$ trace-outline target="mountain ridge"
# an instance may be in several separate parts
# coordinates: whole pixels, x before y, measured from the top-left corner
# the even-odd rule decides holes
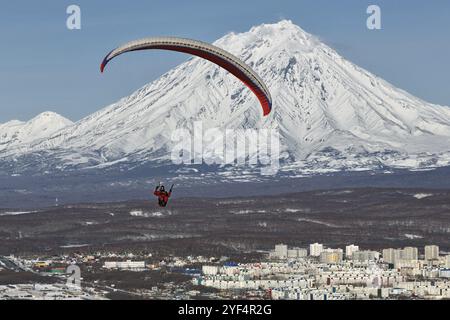
[[[358,170],[391,167],[418,169],[450,165],[450,108],[428,103],[394,86],[345,59],[318,39],[287,20],[253,27],[248,32],[227,34],[213,43],[239,57],[258,73],[270,89],[273,99],[273,112],[263,119],[257,99],[234,77],[210,62],[196,58],[190,59],[135,92],[81,120],[58,130],[46,138],[0,150],[0,160],[28,158],[32,155],[44,153],[58,169],[105,167],[131,162],[133,166],[158,161],[167,161],[171,147],[170,134],[174,129],[185,128],[192,130],[193,122],[203,120],[207,127],[239,129],[252,128],[275,128],[280,131],[283,156],[290,163],[284,168],[316,172],[327,170]]]
[[[25,122],[24,121],[14,120],[9,121],[0,125],[0,152],[4,151],[8,148],[18,147],[24,144],[30,143],[51,137],[55,133],[73,124],[73,122],[66,118],[54,112],[47,111],[41,113],[30,120]]]

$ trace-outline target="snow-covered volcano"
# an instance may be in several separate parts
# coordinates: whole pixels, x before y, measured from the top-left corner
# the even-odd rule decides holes
[[[263,24],[243,33],[229,33],[214,43],[239,57],[254,69],[267,84],[273,99],[273,110],[269,117],[263,117],[257,98],[233,76],[208,61],[192,58],[131,95],[70,126],[60,129],[49,138],[31,141],[23,139],[0,149],[1,162],[14,159],[17,171],[20,165],[34,160],[36,154],[54,169],[94,167],[106,167],[118,164],[133,166],[169,158],[171,147],[170,137],[173,130],[179,128],[192,128],[194,121],[203,120],[204,126],[225,128],[279,128],[287,168],[301,168],[312,171],[390,167],[425,168],[450,165],[450,108],[427,103],[399,89],[341,57],[337,52],[289,21],[284,20],[275,24]],[[4,129],[0,126],[0,138],[4,136]],[[123,59],[114,63],[127,63]]]
[[[50,138],[54,133],[73,124],[73,122],[53,112],[44,112],[27,122],[25,122],[14,120],[0,125],[0,152],[4,152],[6,153],[10,150],[12,150],[16,147],[23,146],[27,147],[31,143]]]

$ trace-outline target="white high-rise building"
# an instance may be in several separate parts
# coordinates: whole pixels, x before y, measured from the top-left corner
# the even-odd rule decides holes
[[[387,249],[383,249],[382,253],[383,261],[387,263],[393,263],[393,259],[394,253],[393,254],[394,249],[393,248],[389,248]]]
[[[298,251],[295,249],[288,249],[287,257],[290,258],[298,258]]]
[[[382,255],[383,257],[383,261],[387,263],[394,264],[394,263],[402,258],[403,250],[399,249],[396,249],[391,248],[387,249],[383,249]]]
[[[110,269],[119,269],[126,270],[141,269],[145,269],[146,265],[145,261],[134,261],[129,260],[125,261],[106,261],[103,266],[103,268]]]
[[[435,245],[427,245],[429,246],[425,246],[425,260],[434,260],[439,258],[439,247]]]
[[[385,249],[383,251],[383,258],[384,262],[385,262],[393,264],[399,261],[411,261],[418,260],[418,248],[414,247],[406,247],[403,249],[391,249],[393,248]]]
[[[379,253],[375,251],[371,251],[367,250],[369,251],[357,251],[353,252],[352,257],[352,261],[359,262],[364,262],[375,261],[379,259]]]
[[[347,259],[351,259],[353,253],[357,251],[359,251],[359,246],[355,245],[351,244],[353,245],[350,245],[346,246],[345,251],[345,255]]]
[[[320,257],[320,261],[323,263],[332,264],[336,264],[342,262],[343,254],[343,250],[341,249],[325,249],[321,252]]]
[[[279,258],[287,258],[288,256],[288,246],[284,244],[279,244],[275,246],[275,256]]]
[[[291,248],[293,249],[288,249],[288,258],[299,258],[306,257],[307,255],[307,250],[302,248]]]
[[[206,265],[202,267],[202,271],[204,275],[217,275],[219,272],[219,267],[217,266],[208,266]]]
[[[405,247],[402,252],[401,257],[402,260],[417,260],[418,258],[418,248],[414,247]]]
[[[301,248],[297,248],[297,251],[298,257],[307,257],[307,249]]]
[[[311,244],[310,245],[310,256],[319,257],[323,250],[323,244],[315,243]]]

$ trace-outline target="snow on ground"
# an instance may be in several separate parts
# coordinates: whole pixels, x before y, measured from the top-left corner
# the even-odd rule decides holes
[[[423,237],[419,235],[409,234],[404,234],[405,237],[412,240],[415,239],[422,239]]]
[[[18,215],[31,214],[39,212],[37,211],[10,211],[6,212],[0,212],[0,216],[5,216]]]
[[[285,208],[285,212],[289,213],[293,213],[302,212],[302,210],[298,209],[287,208],[286,210]]]
[[[89,244],[70,244],[66,245],[60,246],[60,248],[78,248],[87,247],[91,245]]]
[[[262,214],[263,213],[267,213],[267,211],[262,209],[258,210],[243,209],[241,210],[231,210],[230,213],[237,215],[243,215],[247,214],[258,213]]]
[[[433,196],[433,194],[419,193],[417,194],[415,194],[414,197],[419,200],[429,197]]]
[[[48,284],[24,284],[4,285],[0,285],[0,299],[17,300],[103,300],[106,299],[96,293],[75,289],[68,286],[64,283]]]
[[[157,211],[155,212],[145,212],[141,210],[132,210],[131,212],[130,210],[130,215],[136,217],[147,217],[145,218],[154,217],[162,217],[166,215],[170,215],[173,213],[169,210],[168,210],[164,212]]]
[[[318,224],[333,228],[339,228],[340,226],[333,224],[317,220],[310,219],[304,218],[299,218],[301,219],[297,219],[297,221],[302,222],[306,222],[311,223]]]
[[[256,211],[247,209],[245,210],[234,210],[229,212],[236,215],[240,215],[253,213]]]
[[[258,224],[258,227],[264,228],[267,228],[268,225],[267,222],[258,222],[257,226]]]

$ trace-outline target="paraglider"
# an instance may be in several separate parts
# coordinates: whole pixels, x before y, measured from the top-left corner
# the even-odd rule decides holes
[[[231,73],[244,83],[257,97],[262,107],[264,116],[266,116],[271,112],[272,106],[272,101],[270,93],[266,86],[259,76],[247,65],[235,56],[224,50],[213,45],[200,41],[188,39],[172,37],[153,37],[134,41],[125,44],[110,52],[104,59],[100,68],[102,73],[106,66],[111,60],[120,55],[127,52],[143,50],[158,49],[182,52],[197,56],[210,61],[218,65]]]
[[[170,192],[165,191],[165,188],[161,183],[155,188],[154,195],[158,197],[158,203],[160,207],[166,207],[168,203],[170,197],[172,193],[173,187],[175,185],[172,185],[169,191]]]
[[[157,49],[175,51],[190,54],[207,60],[221,67],[231,73],[247,86],[257,97],[263,110],[263,115],[266,116],[270,114],[272,107],[272,100],[271,95],[267,87],[255,71],[238,58],[230,53],[213,45],[200,41],[174,37],[153,37],[129,42],[111,51],[103,60],[100,67],[101,72],[103,73],[108,63],[116,57],[125,53],[135,51]],[[168,193],[160,183],[156,188],[153,194],[158,197],[158,204],[162,207],[166,207],[172,192],[173,184]]]

